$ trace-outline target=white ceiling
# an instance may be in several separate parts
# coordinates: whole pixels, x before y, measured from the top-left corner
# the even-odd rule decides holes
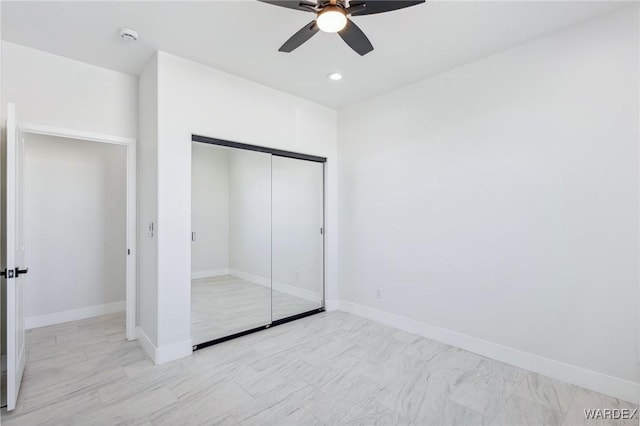
[[[364,57],[357,55],[335,34],[320,33],[291,54],[277,52],[280,45],[315,16],[311,14],[252,1],[101,2],[2,1],[2,39],[136,76],[155,50],[163,50],[331,107],[340,108],[514,46],[628,4],[609,1],[564,2],[546,1],[529,2],[507,1],[480,2],[436,1],[389,13],[352,18],[373,42],[375,50]],[[140,39],[135,43],[126,43],[119,38],[119,29],[125,25],[139,31]],[[325,77],[335,70],[345,75],[343,81],[331,82]]]

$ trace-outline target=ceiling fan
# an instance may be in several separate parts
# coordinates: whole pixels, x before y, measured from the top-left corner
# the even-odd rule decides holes
[[[355,51],[362,56],[373,50],[372,44],[359,27],[349,19],[347,15],[356,16],[367,15],[387,12],[412,6],[425,2],[425,0],[415,0],[411,1],[397,0],[317,0],[317,3],[309,0],[258,0],[265,3],[316,14],[316,18],[301,29],[290,38],[280,47],[279,52],[291,52],[307,41],[320,30],[331,33],[338,33],[343,40]]]

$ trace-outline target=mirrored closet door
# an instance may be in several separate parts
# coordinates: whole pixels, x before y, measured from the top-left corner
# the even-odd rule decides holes
[[[195,345],[270,324],[271,316],[271,155],[262,153],[193,142],[192,151],[192,276],[191,291],[192,339]]]
[[[192,144],[192,258],[192,343],[199,348],[313,313],[322,311],[324,306],[324,158],[315,157],[213,139],[194,136]]]
[[[272,163],[272,316],[275,321],[323,307],[323,235],[324,231],[323,216],[323,163],[273,156]]]

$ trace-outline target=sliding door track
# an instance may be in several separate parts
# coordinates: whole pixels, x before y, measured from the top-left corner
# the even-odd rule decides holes
[[[324,312],[326,308],[320,308],[273,321],[269,324],[251,329],[216,339],[195,345],[192,346],[193,351],[199,350],[211,346],[231,340],[237,338],[274,327],[280,325],[316,314]]]

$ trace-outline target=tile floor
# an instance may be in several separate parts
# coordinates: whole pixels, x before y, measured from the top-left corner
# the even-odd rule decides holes
[[[321,303],[313,302],[263,286],[229,275],[192,280],[191,328],[193,343],[198,344],[268,324],[275,320],[310,311],[321,307]]]
[[[413,424],[418,425],[637,425],[639,421],[584,421],[583,408],[638,408],[631,404],[567,384],[345,313],[333,312],[319,314],[198,351],[191,357],[158,366],[152,364],[137,343],[124,340],[124,315],[113,315],[32,330],[28,334],[28,361],[17,409],[11,413],[2,412],[2,425],[109,425],[124,424],[147,425],[323,425]]]

